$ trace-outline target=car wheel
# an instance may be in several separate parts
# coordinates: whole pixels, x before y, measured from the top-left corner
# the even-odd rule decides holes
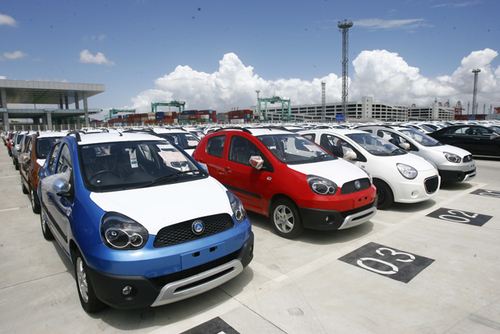
[[[19,170],[19,166],[17,160],[14,161],[15,170]]]
[[[280,198],[275,201],[271,207],[270,218],[273,227],[275,231],[279,236],[290,239],[298,237],[303,231],[303,227],[299,213],[296,206],[293,202],[288,199],[284,198]]]
[[[87,266],[83,258],[79,252],[74,255],[74,261],[75,277],[79,298],[83,309],[88,313],[95,313],[103,309],[105,306],[97,297],[95,294],[92,283],[88,274]]]
[[[32,210],[35,214],[39,214],[40,212],[40,203],[38,197],[36,193],[32,188],[30,191],[29,197],[30,195],[30,199]]]
[[[23,178],[21,175],[21,179],[22,193],[24,194],[28,194],[29,192],[25,185],[24,186]]]
[[[42,210],[41,209],[40,217],[40,221],[41,225],[42,233],[45,239],[49,241],[54,240],[54,237],[48,225],[48,218],[46,213]]]
[[[388,185],[384,182],[382,181],[376,180],[373,182],[377,190],[377,208],[381,210],[384,210],[389,208],[394,202],[394,197],[392,191]]]

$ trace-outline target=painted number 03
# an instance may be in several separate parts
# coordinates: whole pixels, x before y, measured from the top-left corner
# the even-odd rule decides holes
[[[368,257],[364,257],[357,260],[357,265],[363,268],[379,274],[387,275],[391,275],[396,274],[399,270],[397,266],[390,262],[379,259]],[[411,254],[403,252],[399,252],[389,248],[381,247],[376,250],[377,254],[383,257],[396,257],[394,261],[400,262],[407,263],[415,261],[415,256]],[[368,265],[370,262],[378,263],[382,264],[386,266],[388,270],[382,270],[374,268]]]
[[[451,222],[468,223],[472,220],[469,219],[473,219],[479,216],[475,213],[470,214],[460,210],[447,210],[448,214],[444,214],[439,216],[440,219],[449,221]]]

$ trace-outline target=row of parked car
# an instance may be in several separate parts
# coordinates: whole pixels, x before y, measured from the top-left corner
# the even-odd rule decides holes
[[[30,195],[33,211],[40,214],[41,231],[46,240],[55,239],[73,263],[78,294],[83,308],[90,313],[100,311],[106,304],[118,308],[134,308],[163,305],[205,292],[237,276],[252,261],[254,240],[246,210],[267,216],[276,234],[286,238],[296,238],[306,229],[335,230],[353,227],[364,223],[376,214],[377,209],[388,209],[394,202],[413,203],[427,200],[436,195],[442,181],[465,182],[476,175],[475,163],[468,151],[441,143],[418,130],[385,126],[367,126],[357,130],[320,127],[293,132],[281,127],[255,127],[211,128],[200,141],[194,133],[182,129],[148,128],[62,132],[28,132],[6,133],[2,136],[20,173],[22,191]]]

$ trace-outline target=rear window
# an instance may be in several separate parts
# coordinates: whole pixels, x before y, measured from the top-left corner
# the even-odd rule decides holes
[[[209,139],[208,138],[206,152],[210,155],[218,157],[222,157],[224,148],[225,136],[226,135],[222,135],[220,136],[216,136]]]

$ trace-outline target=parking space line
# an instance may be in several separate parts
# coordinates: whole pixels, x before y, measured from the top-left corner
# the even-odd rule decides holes
[[[14,208],[0,209],[0,213],[12,211],[16,211],[21,209],[24,207],[12,207]]]
[[[40,277],[24,281],[17,282],[13,284],[5,286],[0,287],[0,291],[11,288],[19,286],[25,284],[37,281],[59,275],[59,274],[66,273],[69,271],[67,270],[63,271],[50,274]]]

